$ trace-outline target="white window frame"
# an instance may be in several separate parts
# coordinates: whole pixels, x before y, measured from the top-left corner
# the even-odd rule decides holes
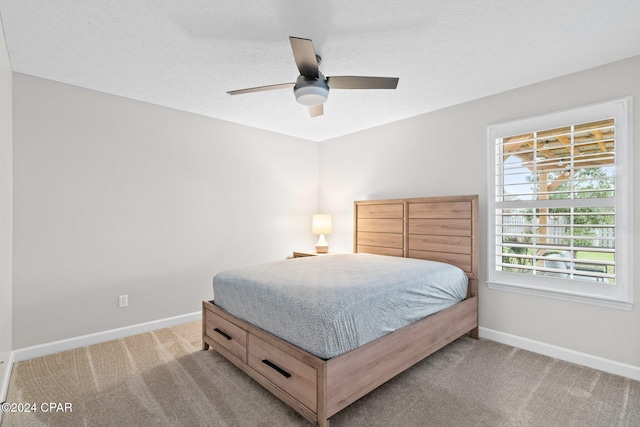
[[[633,175],[632,128],[633,121],[632,108],[632,97],[625,97],[609,101],[533,117],[489,125],[487,128],[489,173],[488,204],[488,265],[487,284],[489,288],[527,294],[630,310],[633,303],[633,208],[632,191]],[[496,139],[515,135],[601,120],[614,117],[616,138],[615,147],[615,196],[611,200],[611,205],[615,206],[616,214],[615,236],[616,264],[616,284],[578,280],[500,271],[495,267],[502,255],[497,250],[496,237],[497,231],[496,210],[502,206],[497,200],[496,189],[497,164],[496,159]],[[522,207],[528,207],[524,201]]]

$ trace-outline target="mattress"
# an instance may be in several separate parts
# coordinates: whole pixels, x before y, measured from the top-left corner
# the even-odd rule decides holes
[[[322,359],[329,359],[349,351],[402,327],[456,304],[466,298],[468,277],[459,267],[439,262],[369,254],[333,254],[321,256],[297,258],[235,268],[221,272],[213,278],[215,304],[230,313]]]

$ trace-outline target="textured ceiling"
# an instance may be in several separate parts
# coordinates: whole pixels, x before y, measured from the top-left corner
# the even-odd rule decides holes
[[[328,139],[640,54],[640,0],[523,1],[503,0],[322,1],[289,0],[285,1],[137,0],[0,0],[0,10],[13,71],[316,141]],[[303,106],[297,104],[291,89],[231,96],[225,91],[294,81],[298,75],[287,36],[313,39],[317,53],[322,56],[321,70],[326,76],[339,75],[399,76],[398,90],[331,91],[323,116],[311,119]]]

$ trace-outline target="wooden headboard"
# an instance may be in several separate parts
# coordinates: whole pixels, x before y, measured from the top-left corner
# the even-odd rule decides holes
[[[434,197],[367,201],[355,201],[354,206],[354,252],[368,253],[440,261],[455,265],[465,271],[477,289],[470,291],[470,295],[477,295],[478,265],[478,195],[467,196]]]

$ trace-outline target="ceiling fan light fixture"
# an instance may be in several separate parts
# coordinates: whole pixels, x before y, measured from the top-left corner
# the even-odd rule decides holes
[[[316,79],[305,79],[302,75],[298,79],[294,88],[294,92],[297,102],[303,105],[310,106],[314,106],[324,104],[328,98],[329,88],[324,78]]]
[[[295,94],[297,102],[303,105],[310,106],[320,105],[325,103],[328,97],[329,90],[326,88],[314,86],[307,86],[295,90]]]

